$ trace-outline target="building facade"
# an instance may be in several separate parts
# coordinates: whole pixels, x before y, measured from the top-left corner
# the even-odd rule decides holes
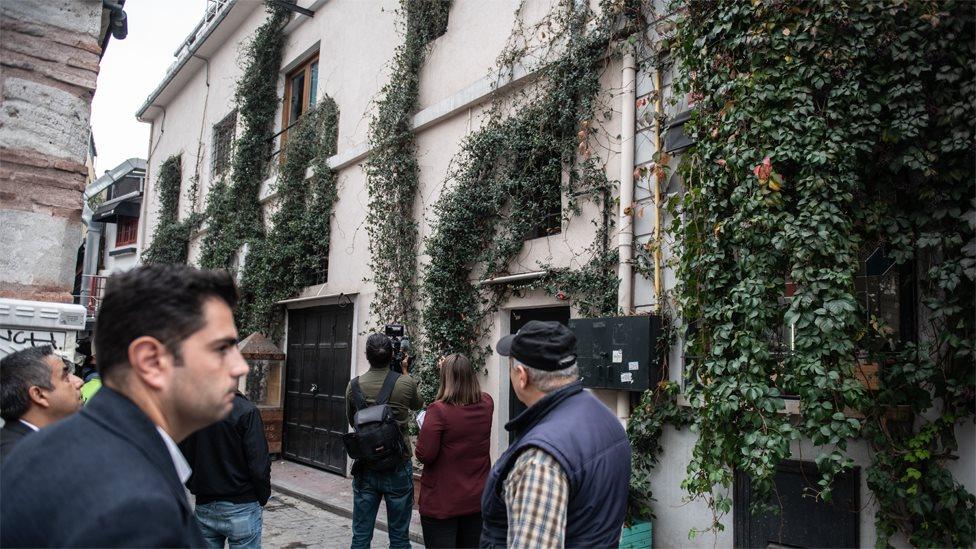
[[[96,187],[105,186],[96,196],[100,197],[99,204],[92,214],[91,222],[103,224],[103,240],[100,247],[102,251],[98,275],[106,276],[116,272],[127,270],[138,264],[137,249],[137,236],[145,176],[146,160],[133,158],[108,171],[92,184]]]
[[[375,318],[369,307],[376,294],[366,223],[371,207],[365,162],[373,151],[369,130],[404,34],[396,1],[339,2],[300,0],[284,27],[285,42],[276,79],[279,101],[275,125],[275,150],[301,113],[327,96],[338,107],[337,150],[327,161],[339,180],[331,221],[328,272],[323,283],[309,286],[279,303],[287,312],[280,344],[287,356],[283,382],[285,457],[345,475],[349,468],[338,437],[347,429],[341,404],[347,380],[368,368],[363,349],[368,333],[398,318]],[[669,241],[661,235],[670,220],[661,203],[683,191],[677,171],[661,175],[655,168],[662,155],[670,155],[674,166],[690,142],[681,130],[694,101],[672,92],[673,69],[662,69],[653,49],[610,52],[601,65],[599,98],[606,109],[597,129],[581,128],[580,154],[589,158],[591,148],[605,177],[614,184],[613,232],[607,236],[620,253],[618,308],[628,314],[658,313],[677,284]],[[541,68],[532,60],[546,57],[529,47],[511,71],[498,68],[516,33],[527,45],[545,41],[547,17],[561,2],[491,0],[451,4],[445,32],[432,40],[419,73],[419,94],[409,124],[416,147],[419,181],[412,214],[422,242],[434,234],[440,212],[434,207],[449,188],[467,137],[483,126],[502,99],[532,88]],[[241,48],[270,17],[260,3],[230,0],[216,3],[177,52],[177,61],[137,115],[151,126],[145,192],[139,224],[138,248],[146,248],[158,223],[157,178],[165,161],[179,154],[184,191],[194,186],[198,194],[182,192],[178,209],[179,220],[204,212],[209,192],[226,176],[233,139],[241,133],[234,88],[242,76]],[[765,528],[765,522],[748,518],[749,483],[736,482],[733,497],[738,507],[724,518],[725,531],[689,540],[688,531],[712,524],[712,511],[700,501],[688,502],[682,484],[697,434],[666,427],[662,442],[665,451],[651,479],[656,500],[653,543],[660,547],[732,545],[734,532]],[[793,460],[781,466],[783,492],[792,521],[812,523],[814,532],[801,543],[812,545],[873,545],[876,535],[873,517],[877,509],[860,469],[838,482],[837,497],[849,507],[838,515],[815,505],[806,508],[800,478],[809,473],[816,450],[808,440],[793,442]],[[481,285],[538,278],[544,266],[573,270],[585,263],[600,227],[592,222],[605,213],[596,205],[584,201],[580,210],[555,222],[547,231],[529,236],[503,276],[478,281]],[[585,315],[574,298],[532,287],[506,295],[488,319],[483,344],[489,344],[532,319],[568,321]],[[507,361],[490,353],[481,383],[496,403],[491,453],[496,458],[510,442],[503,427],[520,409],[509,387]],[[960,461],[950,467],[971,493],[976,489],[972,424],[966,427]],[[259,186],[266,224],[278,205],[279,160],[272,160],[270,173]],[[635,401],[631,391],[592,389],[625,422]],[[680,340],[671,348],[666,378],[683,387],[689,375]],[[209,226],[205,225],[190,238],[189,263],[198,263]],[[667,34],[665,15],[643,30],[652,45]],[[853,442],[850,452],[859,468],[869,464],[869,450],[862,442]],[[645,269],[634,268],[640,249],[651,251]],[[421,272],[431,262],[421,249],[418,258]],[[824,521],[836,521],[836,528],[824,528]],[[564,193],[560,204],[565,207],[571,198]]]

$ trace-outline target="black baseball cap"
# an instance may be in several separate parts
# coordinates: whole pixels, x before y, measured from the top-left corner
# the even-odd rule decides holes
[[[503,356],[512,356],[520,362],[530,367],[546,371],[562,370],[571,366],[576,362],[576,335],[561,323],[554,321],[545,322],[532,320],[525,324],[516,334],[508,335],[500,339],[496,347],[497,352]]]

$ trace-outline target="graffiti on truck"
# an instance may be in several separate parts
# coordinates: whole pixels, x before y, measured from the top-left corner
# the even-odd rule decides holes
[[[0,357],[4,356],[25,348],[49,345],[53,347],[55,351],[63,352],[66,344],[66,333],[61,331],[21,329],[0,328]]]

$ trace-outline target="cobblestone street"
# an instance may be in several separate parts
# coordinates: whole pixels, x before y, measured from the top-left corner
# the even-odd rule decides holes
[[[263,547],[271,549],[297,549],[309,547],[317,547],[333,548],[348,547],[352,537],[352,522],[349,518],[338,516],[306,502],[279,493],[275,491],[264,509],[262,543]],[[374,548],[389,548],[388,533],[376,528],[372,542]],[[421,549],[422,545],[412,543],[412,548]]]

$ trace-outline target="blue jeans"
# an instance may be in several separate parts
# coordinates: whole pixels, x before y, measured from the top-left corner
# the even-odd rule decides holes
[[[375,525],[375,521],[381,499],[386,499],[388,530],[391,549],[410,548],[409,530],[413,500],[413,492],[412,464],[408,459],[404,464],[388,472],[363,471],[353,478],[353,536],[351,545],[352,549],[366,549],[370,547]]]
[[[261,548],[262,518],[262,508],[258,502],[254,502],[238,504],[219,501],[195,506],[195,514],[208,547],[222,549],[226,540],[230,548],[257,549]]]

